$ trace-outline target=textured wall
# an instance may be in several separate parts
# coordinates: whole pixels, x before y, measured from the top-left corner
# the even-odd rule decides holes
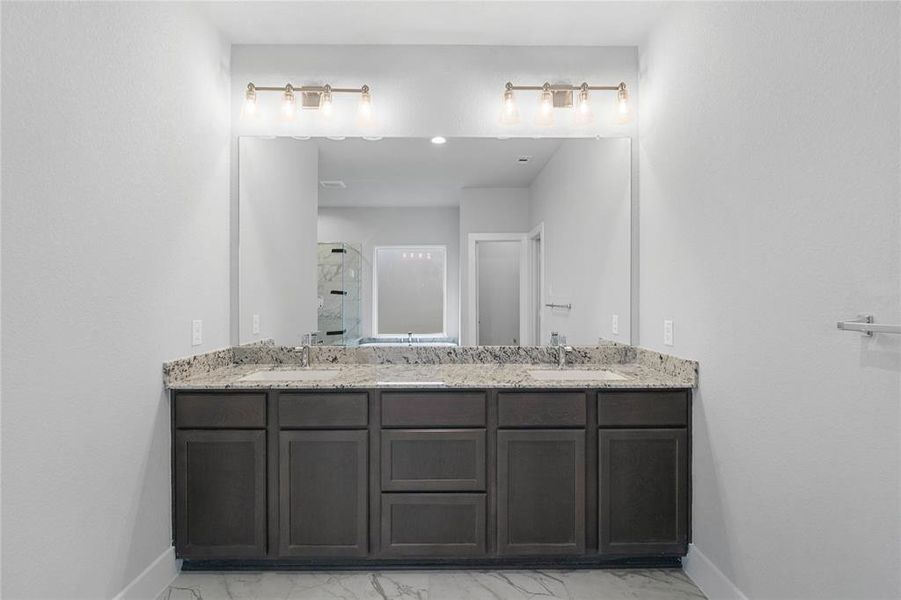
[[[228,113],[229,53],[216,32],[185,5],[145,3],[2,3],[2,323],[3,470],[2,553],[4,598],[111,598],[171,546],[169,412],[162,385],[161,364],[164,360],[228,345]],[[191,347],[191,319],[204,319],[204,345]]]
[[[700,361],[700,388],[694,408],[694,544],[749,598],[895,598],[901,595],[899,477],[901,335],[870,338],[836,330],[834,322],[867,311],[884,323],[901,322],[899,151],[899,4],[893,3],[721,3],[679,5],[652,36],[641,56],[641,344]],[[662,346],[663,319],[675,321],[675,347]]]

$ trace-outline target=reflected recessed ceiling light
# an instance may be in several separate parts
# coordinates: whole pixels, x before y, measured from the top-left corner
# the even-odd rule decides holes
[[[431,143],[440,145],[441,144],[445,144],[447,140],[446,139],[445,137],[441,136],[436,136],[431,139]]]
[[[303,141],[307,141],[311,139],[311,137],[309,136],[291,136],[293,139]]]
[[[343,141],[347,138],[344,136],[330,136],[326,139],[333,141]]]
[[[363,136],[362,140],[369,141],[380,141],[384,138],[381,136]]]
[[[320,184],[323,189],[346,189],[346,185],[343,181],[339,180],[321,180]]]

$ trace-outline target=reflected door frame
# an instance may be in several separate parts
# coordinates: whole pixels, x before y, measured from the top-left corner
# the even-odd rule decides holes
[[[469,233],[467,243],[468,248],[467,273],[467,317],[466,321],[467,345],[477,346],[479,338],[478,321],[478,264],[477,243],[482,242],[518,242],[520,246],[520,269],[519,312],[520,316],[519,329],[519,337],[520,345],[535,345],[530,317],[531,303],[528,297],[530,286],[529,233]]]

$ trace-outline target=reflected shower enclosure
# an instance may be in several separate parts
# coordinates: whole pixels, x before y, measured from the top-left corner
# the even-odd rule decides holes
[[[318,333],[317,342],[324,345],[352,346],[358,345],[361,337],[361,288],[363,265],[361,245],[343,242],[318,243]]]

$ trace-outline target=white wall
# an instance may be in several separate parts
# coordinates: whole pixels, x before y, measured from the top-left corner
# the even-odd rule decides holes
[[[478,137],[548,135],[548,129],[535,125],[532,118],[537,102],[536,95],[522,94],[519,101],[523,124],[511,128],[498,123],[504,82],[529,83],[550,81],[627,82],[634,103],[639,100],[637,50],[633,47],[551,47],[502,46],[236,45],[232,47],[232,136],[263,135],[431,137],[435,135],[462,137]],[[260,113],[256,119],[242,119],[241,112],[245,84],[282,85],[286,82],[354,86],[366,83],[372,87],[374,123],[362,130],[355,121],[355,97],[336,98],[334,115],[328,120],[307,111],[292,123],[279,119],[278,94],[259,95]],[[553,132],[555,136],[622,136],[634,138],[637,132],[637,121],[622,125],[615,123],[613,95],[596,94],[594,102],[597,124],[578,128],[561,119]],[[238,256],[233,247],[231,258],[233,285],[232,289],[233,339],[238,340]],[[232,163],[232,211],[237,215],[237,160]],[[638,209],[637,186],[633,186],[633,208]],[[633,297],[637,299],[637,274],[633,282]],[[638,180],[636,159],[632,166],[634,180]],[[232,235],[235,247],[238,231],[233,228]]]
[[[572,310],[543,308],[541,341],[546,343],[552,330],[565,335],[570,344],[594,345],[599,337],[630,342],[630,200],[631,194],[630,141],[626,139],[581,139],[565,141],[530,186],[530,229],[544,222],[545,296],[547,303],[572,304]],[[619,334],[612,334],[611,323],[613,314],[619,315]]]
[[[186,5],[145,3],[3,3],[2,8],[2,342],[3,598],[111,598],[158,557],[174,562],[165,552],[171,546],[169,409],[160,374],[162,361],[228,345],[228,104],[229,52],[216,33]],[[191,319],[203,319],[203,345],[191,347]]]
[[[527,258],[522,256],[522,243],[518,241],[483,241],[476,244],[478,278],[478,345],[517,345],[524,342],[520,339],[520,306],[521,302],[520,285],[520,263]]]
[[[461,323],[468,322],[468,247],[469,233],[526,233],[530,230],[528,217],[529,205],[528,188],[463,188],[459,195],[460,209],[460,246],[462,253],[460,266],[461,274],[460,280],[461,298]],[[474,346],[476,341],[470,337],[464,326],[460,343]]]
[[[385,245],[445,245],[447,249],[447,336],[459,337],[459,208],[333,208],[319,207],[318,240],[322,242],[342,241],[362,244],[364,264],[361,290],[362,300],[362,336],[367,337],[372,335],[372,268],[374,247]]]
[[[834,322],[871,311],[880,323],[901,323],[899,232],[899,4],[893,3],[723,3],[678,5],[670,19],[654,32],[641,56],[641,338],[643,345],[700,360],[700,388],[694,404],[693,543],[749,598],[897,598],[901,593],[899,474],[901,338],[884,334],[871,339],[836,330]],[[661,344],[663,319],[675,321],[675,346]]]
[[[273,338],[277,344],[295,346],[301,344],[303,334],[318,330],[317,267],[318,151],[316,146],[289,138],[266,139],[243,138],[239,141],[240,153],[240,235],[239,239],[240,283],[240,341],[244,343],[260,339]],[[255,335],[252,330],[254,314],[260,315],[260,332]]]

